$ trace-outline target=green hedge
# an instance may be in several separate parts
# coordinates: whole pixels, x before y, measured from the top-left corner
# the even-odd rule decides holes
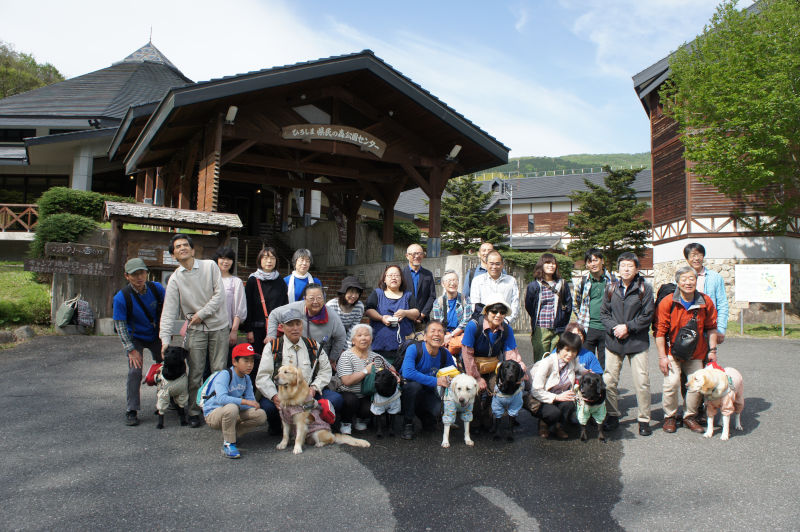
[[[33,273],[22,271],[21,264],[16,268],[0,267],[0,327],[28,324],[48,324],[50,319],[50,295],[48,286],[35,283]]]
[[[76,190],[64,187],[53,187],[45,192],[37,201],[40,220],[48,216],[61,213],[69,213],[87,217],[99,222],[104,214],[104,201],[136,202],[133,198],[102,194],[95,192]]]
[[[505,260],[513,263],[517,266],[524,268],[526,272],[526,282],[531,282],[533,279],[533,272],[536,264],[543,253],[511,251],[503,251],[502,254]],[[554,254],[558,265],[558,272],[561,277],[571,281],[574,262],[571,258],[565,255],[558,254]]]
[[[46,216],[44,219],[40,219],[37,225],[34,240],[31,245],[31,255],[35,257],[43,256],[45,243],[50,242],[77,242],[82,235],[97,228],[98,224],[93,219],[75,214],[61,213]]]

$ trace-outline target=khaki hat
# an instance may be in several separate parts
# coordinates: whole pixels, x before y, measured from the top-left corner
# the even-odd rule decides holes
[[[125,273],[132,274],[137,271],[142,270],[149,271],[149,270],[143,259],[137,257],[129,260],[125,264]]]
[[[487,309],[497,304],[501,304],[506,307],[507,313],[510,313],[511,307],[504,299],[501,295],[494,294],[489,296],[482,311],[483,315],[487,313]]]

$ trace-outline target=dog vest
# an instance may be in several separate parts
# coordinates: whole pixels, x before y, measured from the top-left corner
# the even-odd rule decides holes
[[[330,430],[330,425],[321,418],[321,408],[316,401],[310,401],[301,405],[281,405],[280,410],[280,415],[282,420],[289,425],[294,425],[293,416],[301,412],[307,412],[311,414],[313,418],[308,424],[307,436],[321,430]]]

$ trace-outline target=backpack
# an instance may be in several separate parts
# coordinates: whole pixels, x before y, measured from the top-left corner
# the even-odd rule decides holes
[[[311,381],[313,381],[318,372],[318,366],[317,362],[319,347],[316,341],[310,338],[302,337],[302,339],[306,346],[309,357],[309,361],[312,367]],[[274,339],[271,344],[271,348],[273,356],[273,380],[277,373],[278,370],[282,364],[283,335],[281,337]]]
[[[198,390],[196,398],[196,403],[199,408],[203,408],[207,399],[214,397],[216,393],[213,389],[213,382],[218,375],[227,372],[229,375],[229,385],[232,380],[232,368],[228,368],[224,370],[219,370],[213,373],[206,379]]]
[[[402,375],[402,366],[405,356],[407,348],[412,345],[415,345],[416,351],[415,365],[419,364],[423,356],[423,352],[422,345],[424,341],[413,339],[408,339],[403,341],[398,349],[396,357],[393,365],[400,375],[402,380],[405,381],[405,379]],[[447,351],[444,347],[440,347],[438,353],[440,364],[440,370],[443,366],[444,356],[443,351]]]
[[[155,319],[150,314],[146,306],[142,301],[138,293],[133,290],[130,284],[126,285],[121,291],[125,300],[126,308],[126,318],[132,329],[135,329],[131,321],[133,306],[133,297],[135,297],[137,302],[148,320],[152,323],[157,334],[158,334],[163,303],[163,298],[161,294],[157,289],[155,283],[151,281],[147,281],[146,286],[155,296],[157,303],[157,310]]]
[[[658,313],[657,311],[659,303],[666,297],[671,296],[675,291],[677,287],[675,283],[665,283],[660,286],[657,292],[655,303],[655,310],[653,318],[652,328],[653,336],[656,333],[658,325],[657,319]]]

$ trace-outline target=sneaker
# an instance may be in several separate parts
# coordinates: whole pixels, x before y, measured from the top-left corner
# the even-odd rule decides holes
[[[363,431],[367,430],[368,426],[365,420],[360,419],[356,419],[355,423],[353,428],[357,431]]]
[[[342,435],[343,434],[349,435],[352,434],[352,427],[350,423],[343,423],[342,422],[340,431]]]
[[[222,453],[225,457],[234,459],[242,457],[234,442],[232,443],[224,442],[222,449]]]
[[[139,420],[137,416],[137,412],[135,411],[129,411],[127,412],[126,413],[126,417],[125,424],[128,426],[135,426],[139,425]]]
[[[414,435],[414,427],[413,423],[404,423],[401,434],[401,439],[409,440],[413,439]]]
[[[639,422],[639,435],[642,436],[649,436],[652,434],[652,430],[650,427],[648,422]]]
[[[198,415],[192,415],[194,416],[189,416],[188,420],[191,428],[196,428],[201,427],[203,423]]]
[[[619,416],[613,416],[609,415],[603,423],[603,427],[604,431],[613,431],[617,429],[619,425]]]

